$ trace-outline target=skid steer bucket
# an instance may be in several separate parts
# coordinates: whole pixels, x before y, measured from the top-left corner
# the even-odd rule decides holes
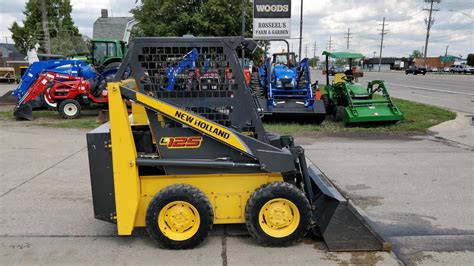
[[[365,220],[365,219],[355,208],[350,201],[348,201],[316,166],[309,166],[308,173],[316,193],[313,199],[314,211],[313,215],[318,225],[312,229],[315,235],[322,237],[330,251],[367,251],[390,250],[390,244],[386,243],[371,227]]]

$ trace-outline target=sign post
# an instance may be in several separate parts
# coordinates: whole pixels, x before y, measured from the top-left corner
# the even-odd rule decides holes
[[[289,39],[291,36],[291,0],[254,0],[253,13],[253,39]]]

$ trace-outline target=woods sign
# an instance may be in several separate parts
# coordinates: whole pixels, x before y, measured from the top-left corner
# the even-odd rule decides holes
[[[291,37],[291,0],[254,0],[253,17],[253,39],[286,39]]]

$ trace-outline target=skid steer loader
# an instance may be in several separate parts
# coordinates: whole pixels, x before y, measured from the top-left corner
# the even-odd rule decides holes
[[[292,136],[278,136],[265,132],[258,111],[256,101],[247,87],[235,50],[244,47],[255,49],[255,43],[239,37],[220,37],[184,38],[135,38],[116,76],[116,81],[108,84],[110,122],[95,129],[87,134],[90,174],[95,218],[117,224],[118,235],[131,235],[136,227],[145,227],[150,237],[160,247],[172,249],[194,248],[205,239],[214,224],[245,224],[251,236],[262,245],[275,246],[288,246],[302,239],[309,230],[323,238],[330,251],[366,250],[386,250],[388,246],[346,199],[316,166],[308,167],[303,148],[295,145]],[[167,68],[178,62],[194,48],[197,52],[197,62],[179,72],[190,77],[172,81],[187,83],[182,86],[175,85],[173,90],[167,90]],[[207,59],[212,61],[213,71],[219,77],[200,85],[196,71]],[[132,115],[128,114],[125,100],[132,101]],[[124,77],[129,68],[130,77]],[[198,82],[188,82],[195,77]]]

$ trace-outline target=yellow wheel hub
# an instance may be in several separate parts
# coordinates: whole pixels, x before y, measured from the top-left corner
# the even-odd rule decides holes
[[[267,202],[261,209],[259,213],[259,222],[260,226],[265,233],[272,237],[279,238],[287,237],[293,233],[297,228],[300,222],[300,214],[298,209],[294,203],[286,199],[282,198],[276,198]]]
[[[198,212],[196,208],[191,204],[187,202],[181,201],[174,201],[164,206],[159,213],[158,220],[158,225],[161,232],[167,237],[172,240],[179,241],[183,241],[189,239],[196,234],[199,228],[200,224],[200,217]]]

